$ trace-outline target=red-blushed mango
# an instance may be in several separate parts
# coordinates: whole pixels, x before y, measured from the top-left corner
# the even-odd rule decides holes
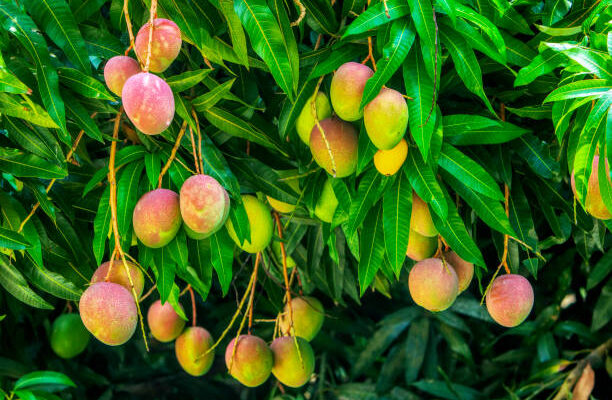
[[[79,311],[83,323],[89,332],[101,342],[113,346],[120,345],[128,341],[134,333],[138,322],[138,317],[136,303],[130,292],[123,286],[115,283],[105,282],[99,282],[91,285],[84,291],[79,302]]]
[[[140,64],[134,59],[127,56],[115,56],[108,60],[104,68],[104,76],[107,87],[114,93],[120,97],[122,94],[122,90],[126,81],[132,76],[140,72]]]
[[[382,88],[379,94],[369,103],[364,107],[364,122],[367,134],[372,142],[378,149],[385,150],[389,150],[395,147],[403,137],[406,132],[408,121],[408,109],[406,101],[398,91],[388,88]]]
[[[532,286],[527,279],[520,275],[516,274],[508,274],[497,277],[492,283],[486,296],[486,303],[487,309],[491,317],[499,324],[505,327],[514,327],[522,323],[528,316],[532,308],[534,300],[534,294]]]
[[[410,225],[410,229],[424,236],[431,237],[436,236],[438,233],[433,222],[427,203],[422,200],[415,192],[413,192],[411,218]]]
[[[79,315],[75,313],[61,314],[53,323],[50,336],[50,345],[54,352],[60,357],[66,359],[72,358],[83,352],[89,343],[90,335],[83,323]]]
[[[396,146],[388,150],[378,150],[375,154],[373,159],[375,167],[382,175],[389,176],[393,175],[399,171],[407,157],[408,151],[408,145],[405,139],[402,138]]]
[[[183,184],[180,190],[180,210],[184,224],[199,236],[207,237],[218,231],[225,223],[229,214],[230,206],[230,200],[227,191],[213,177],[206,175],[200,174],[189,177]]]
[[[424,236],[411,229],[410,228],[409,236],[409,240],[406,255],[410,258],[415,261],[420,261],[428,258],[433,256],[437,249],[438,243],[436,237],[432,237]]]
[[[213,363],[214,357],[214,351],[207,352],[214,344],[212,337],[208,331],[201,327],[189,327],[175,340],[175,353],[178,361],[182,368],[189,374],[193,376],[200,376],[209,371]]]
[[[358,136],[356,130],[352,125],[337,118],[329,118],[322,120],[319,124],[323,131],[324,135],[319,131],[319,126],[315,126],[312,131],[310,137],[310,148],[314,159],[318,165],[326,170],[330,175],[341,178],[348,176],[354,173],[357,166]]]
[[[314,93],[306,102],[296,121],[296,129],[301,140],[308,146],[310,142],[310,135],[312,130],[315,125],[315,121],[313,115],[312,104]],[[328,97],[325,93],[318,91],[315,102],[315,107],[317,118],[320,121],[331,116],[332,112]]]
[[[237,338],[233,338],[226,349],[225,356],[225,361],[230,375],[246,386],[251,387],[259,386],[267,380],[271,373],[274,361],[272,352],[264,340],[258,337],[251,335],[241,335]],[[234,352],[234,344],[238,344]]]
[[[182,220],[180,213],[179,198],[178,194],[168,189],[156,189],[143,195],[136,204],[133,215],[133,224],[134,230],[138,238],[145,246],[153,248],[159,248],[168,244],[176,235],[181,225]]]
[[[470,284],[473,277],[474,271],[474,264],[464,260],[458,255],[453,251],[445,251],[443,254],[445,259],[450,266],[452,266],[456,273],[458,278],[459,293],[463,292]]]
[[[129,291],[131,292],[131,283],[122,260],[115,260],[109,276],[109,282],[119,284],[125,287]],[[138,266],[133,263],[126,260],[127,267],[136,293],[139,298],[142,294],[144,285],[144,275]],[[110,261],[107,261],[99,266],[94,273],[91,279],[91,283],[104,282],[109,271]]]
[[[612,213],[606,207],[602,197],[599,185],[598,169],[599,167],[599,155],[595,155],[593,159],[591,174],[588,181],[587,193],[584,205],[586,211],[595,218],[603,220],[607,220],[612,218]],[[572,171],[571,180],[571,185],[574,195],[577,197],[575,182],[575,176]],[[609,166],[607,160],[605,160],[606,175],[609,176]],[[609,180],[612,185],[612,180],[609,179]]]
[[[315,363],[314,353],[311,346],[308,341],[300,337],[283,336],[278,338],[273,341],[270,347],[274,356],[274,366],[271,371],[277,379],[283,384],[290,387],[297,388],[302,386],[308,382],[314,371]]]
[[[329,177],[324,184],[321,194],[315,206],[314,214],[323,222],[331,223],[336,209],[338,205],[338,201],[333,190],[332,181],[333,178]]]
[[[156,135],[166,130],[173,120],[175,111],[175,105],[172,91],[168,84],[162,79],[154,74],[141,72],[130,77],[125,83],[122,92],[122,100],[125,111],[131,122],[143,133],[149,135]]]
[[[160,300],[156,300],[149,308],[147,315],[147,322],[152,335],[157,340],[161,342],[169,342],[177,338],[183,330],[185,326],[185,322],[177,313],[169,302],[162,304]]]
[[[416,304],[430,311],[442,311],[450,307],[455,300],[458,294],[458,278],[456,273],[452,266],[448,263],[444,264],[443,260],[436,258],[429,258],[416,263],[410,271],[408,284],[410,293]]]
[[[296,209],[296,205],[281,201],[266,195],[266,198],[272,208],[281,213],[291,213]],[[284,182],[293,189],[296,193],[300,193],[299,179],[295,178],[296,179],[286,179]]]
[[[293,297],[291,303],[286,304],[280,319],[280,328],[284,335],[291,335],[301,337],[310,342],[319,333],[324,321],[324,309],[320,301],[314,297],[306,296],[302,297]],[[291,304],[293,319],[293,329],[291,329],[291,316],[289,308]]]
[[[269,207],[254,196],[250,195],[242,195],[242,199],[247,215],[250,228],[251,238],[241,243],[240,242],[232,224],[232,220],[228,220],[226,225],[229,235],[238,246],[243,250],[249,253],[256,253],[265,249],[269,244],[272,238],[273,230],[273,223]]]
[[[364,89],[367,81],[374,73],[368,66],[353,62],[348,62],[339,67],[336,71],[332,79],[330,90],[330,96],[333,109],[340,118],[346,121],[355,121],[361,118],[364,110],[360,110],[360,105],[362,98]]]
[[[157,18],[153,20],[153,33],[151,45],[150,71],[158,73],[165,71],[176,58],[180,51],[182,42],[180,28],[172,21],[161,18]],[[134,48],[135,52],[143,65],[145,65],[148,52],[148,45],[150,33],[150,24],[148,21],[138,32],[135,39]]]

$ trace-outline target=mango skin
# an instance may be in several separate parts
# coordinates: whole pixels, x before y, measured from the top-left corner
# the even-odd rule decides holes
[[[498,277],[494,280],[486,296],[486,303],[487,309],[491,317],[499,324],[505,327],[515,327],[522,323],[527,317],[531,311],[534,301],[534,294],[532,286],[526,278],[517,274],[507,274]]]
[[[363,116],[363,110],[360,110],[360,105],[362,98],[364,89],[367,81],[374,73],[368,66],[354,62],[348,62],[339,67],[333,76],[330,88],[330,97],[333,108],[337,115],[342,119],[346,121],[355,121],[359,119]]]
[[[185,224],[183,224],[183,228],[187,236],[192,239],[197,240],[202,240],[207,238],[211,235],[209,235],[205,233],[198,233],[192,230]]]
[[[134,230],[139,240],[146,246],[152,248],[159,248],[164,246],[173,240],[181,226],[182,220],[180,211],[179,198],[178,194],[168,189],[156,189],[143,195],[136,204],[133,214],[133,224]]]
[[[473,278],[474,270],[474,264],[466,261],[461,258],[453,251],[445,251],[443,255],[448,264],[452,266],[456,273],[458,278],[459,293],[464,292],[470,284]]]
[[[233,338],[226,349],[225,356],[225,361],[230,375],[247,387],[255,387],[260,385],[266,381],[270,375],[274,364],[273,354],[265,341],[258,337],[251,335],[241,335],[237,338]],[[232,361],[232,356],[235,342],[237,347]]]
[[[183,184],[180,190],[180,209],[182,218],[185,225],[195,233],[207,237],[215,233],[222,228],[226,221],[229,214],[230,206],[230,200],[227,191],[221,186],[217,180],[207,175],[200,174],[189,177]]]
[[[177,338],[183,330],[185,326],[185,322],[176,312],[170,303],[168,301],[162,305],[160,300],[158,300],[149,307],[147,314],[147,322],[152,336],[157,340],[164,343],[169,342]]]
[[[587,192],[584,207],[589,214],[598,219],[607,220],[612,218],[612,213],[607,208],[602,198],[599,183],[598,169],[599,165],[599,155],[595,155],[593,159],[591,174],[589,178]],[[575,183],[575,177],[574,172],[572,172],[571,179],[571,186],[575,197],[577,197],[577,193]],[[609,166],[607,161],[604,157],[606,172],[609,177]]]
[[[89,343],[90,337],[89,333],[83,324],[79,315],[74,313],[60,315],[53,323],[50,336],[50,345],[54,352],[60,357],[66,359],[72,358],[83,352]]]
[[[311,103],[314,97],[314,93],[306,102],[296,121],[296,129],[301,140],[307,145],[309,145],[311,131],[315,125],[315,121],[312,114],[312,107]],[[332,115],[332,109],[328,98],[326,94],[320,91],[317,94],[315,102],[315,107],[317,118],[320,121],[329,117]]]
[[[457,275],[453,267],[448,263],[444,264],[442,260],[437,258],[429,258],[416,263],[411,270],[409,274],[409,290],[412,297],[416,304],[430,311],[436,312],[445,310],[453,304],[459,292]]]
[[[364,122],[367,134],[372,142],[378,149],[385,150],[390,150],[398,144],[406,132],[408,121],[408,109],[406,101],[400,93],[393,89],[387,88],[382,88],[379,94],[369,103],[364,107]]]
[[[134,335],[138,320],[137,308],[133,297],[127,289],[119,284],[107,282],[99,282],[91,285],[84,291],[79,302],[79,310],[82,321],[87,330],[102,343],[112,346],[118,346],[128,341]]]
[[[281,332],[285,335],[289,335],[301,337],[310,342],[319,332],[323,324],[325,315],[323,306],[319,300],[313,297],[306,296],[294,297],[291,302],[286,304],[280,319],[280,326]],[[293,313],[293,329],[291,329],[291,322],[289,308],[291,305]]]
[[[331,223],[336,209],[338,205],[338,201],[333,190],[332,181],[333,178],[328,177],[324,184],[321,194],[315,206],[314,214],[322,221],[327,223]]]
[[[437,249],[438,244],[436,237],[430,237],[424,236],[410,229],[409,236],[409,240],[406,255],[410,258],[415,261],[421,261],[428,258],[433,256]]]
[[[122,100],[125,111],[131,122],[143,133],[149,135],[156,135],[166,130],[172,122],[175,112],[175,104],[172,90],[164,80],[154,74],[141,72],[132,76],[125,82],[122,92]]]
[[[424,236],[431,237],[437,236],[438,232],[434,225],[428,205],[413,191],[410,229]]]
[[[381,175],[390,176],[396,174],[402,166],[406,159],[408,151],[408,145],[405,139],[402,138],[398,144],[389,150],[378,150],[375,154],[373,159],[375,167]]]
[[[316,124],[310,135],[310,148],[314,159],[319,166],[323,168],[331,175],[340,178],[348,176],[354,173],[357,167],[358,145],[358,136],[356,130],[352,125],[337,118],[329,118],[322,120],[319,124],[323,130],[325,135],[325,140]],[[329,152],[331,151],[334,163],[333,164]],[[330,151],[328,150],[327,143],[329,144]]]
[[[104,76],[107,87],[116,95],[121,96],[122,94],[122,90],[126,81],[132,76],[140,72],[140,66],[137,60],[127,56],[115,56],[108,60],[104,68]]]
[[[172,21],[161,18],[157,18],[153,20],[153,35],[151,47],[150,71],[158,73],[165,71],[177,57],[180,51],[182,42],[180,28]],[[134,48],[136,54],[143,64],[145,64],[148,50],[148,43],[150,32],[150,24],[148,21],[138,32],[135,39]]]
[[[242,250],[253,254],[264,250],[269,244],[272,238],[273,230],[274,226],[269,207],[254,196],[250,195],[241,195],[242,199],[247,215],[250,227],[251,237],[250,241],[245,240],[244,243],[240,243],[230,219],[228,219],[226,226],[229,234],[232,239]]]
[[[125,287],[131,294],[131,285],[123,263],[121,260],[114,260],[109,278],[109,282],[119,284]],[[134,285],[135,292],[139,298],[141,296],[144,288],[144,275],[138,266],[133,263],[126,260],[130,276]],[[110,265],[110,261],[107,261],[99,266],[94,273],[91,279],[91,283],[102,282],[104,281],[108,272]]]
[[[283,336],[273,341],[270,347],[274,355],[274,366],[271,371],[277,379],[283,384],[290,387],[297,388],[302,386],[308,382],[314,371],[315,363],[314,353],[310,344],[303,338],[299,337]],[[297,347],[295,341],[297,339]],[[299,346],[299,354],[297,348]]]
[[[206,353],[214,344],[212,337],[208,331],[201,327],[189,327],[175,340],[175,354],[180,365],[187,373],[193,376],[202,376],[210,370],[214,360],[214,350],[207,354]]]
[[[296,209],[296,205],[287,203],[273,198],[269,196],[265,196],[272,208],[281,213],[292,213]],[[297,193],[301,193],[299,185],[299,179],[291,179],[284,181]]]

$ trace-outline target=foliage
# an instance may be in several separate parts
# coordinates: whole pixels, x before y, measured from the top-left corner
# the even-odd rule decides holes
[[[290,0],[159,0],[158,13],[178,23],[185,41],[178,59],[162,75],[175,93],[176,115],[170,128],[158,136],[145,136],[123,120],[116,158],[118,227],[122,246],[147,269],[161,297],[177,305],[179,290],[188,284],[197,292],[201,323],[217,338],[226,326],[246,285],[254,258],[238,251],[224,229],[208,240],[195,241],[182,232],[165,248],[154,250],[135,243],[130,218],[139,196],[155,187],[184,121],[194,133],[201,127],[203,171],[224,185],[231,198],[230,218],[240,237],[250,237],[240,193],[258,193],[299,206],[282,218],[286,250],[297,264],[304,292],[317,294],[329,310],[323,331],[312,344],[317,356],[316,379],[302,389],[281,394],[273,382],[248,392],[228,376],[220,356],[206,377],[194,379],[179,371],[171,345],[155,343],[147,354],[141,337],[116,350],[93,342],[85,354],[70,362],[55,358],[46,339],[52,321],[69,302],[77,302],[94,270],[114,251],[107,175],[114,120],[121,103],[105,86],[101,69],[109,58],[123,54],[129,43],[122,0],[0,0],[0,212],[0,314],[0,386],[22,398],[170,398],[208,394],[212,397],[274,398],[411,399],[426,397],[450,399],[537,398],[555,393],[576,361],[609,337],[612,305],[610,222],[593,219],[582,210],[595,153],[612,162],[612,55],[611,8],[607,1],[571,0],[389,0],[385,2],[304,0],[305,19],[291,28],[300,11]],[[366,86],[364,104],[385,85],[408,95],[410,152],[402,170],[392,178],[379,175],[371,162],[375,149],[361,125],[357,174],[333,183],[339,205],[331,224],[319,222],[312,212],[326,178],[296,134],[295,120],[322,78],[320,90],[328,93],[333,71],[345,62],[365,59],[370,39],[377,70]],[[437,230],[456,253],[476,265],[476,283],[446,312],[431,314],[413,305],[405,284],[412,261],[404,259],[408,236],[397,231],[411,222],[406,195],[412,187],[429,204]],[[494,325],[479,301],[504,252],[504,235],[510,235],[507,260],[511,271],[528,276],[535,286],[536,304],[528,322],[508,331]],[[272,246],[264,252],[256,303],[256,316],[271,319],[283,308],[282,259]],[[161,186],[177,191],[193,171],[191,142],[186,134]],[[78,387],[55,394],[24,390],[38,369],[60,371],[70,377],[44,372],[45,384]],[[135,30],[147,21],[150,1],[130,0],[129,15]],[[605,206],[612,211],[612,188],[607,179],[600,179]],[[254,326],[259,335],[270,339],[273,327],[263,322]],[[288,178],[300,178],[301,194],[287,184]],[[504,184],[509,188],[508,216],[504,209]],[[573,172],[576,184],[576,200],[569,184]],[[70,160],[79,131],[85,132]],[[40,206],[21,228],[34,204]],[[610,174],[600,162],[599,176]],[[598,372],[596,383],[610,378]],[[598,385],[593,396],[605,398]]]

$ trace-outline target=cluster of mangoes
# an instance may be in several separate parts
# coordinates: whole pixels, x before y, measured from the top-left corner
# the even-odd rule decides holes
[[[104,69],[105,82],[111,91],[121,97],[126,114],[132,122],[143,134],[156,135],[166,130],[174,118],[175,106],[173,94],[169,85],[162,78],[150,72],[160,73],[166,70],[178,55],[180,51],[182,42],[180,29],[175,23],[166,19],[158,18],[153,20],[153,27],[152,38],[150,46],[151,52],[149,57],[150,22],[146,24],[138,31],[134,44],[134,50],[140,62],[128,56],[115,56],[108,61]],[[149,66],[148,71],[142,71],[141,66],[146,64],[148,58]]]

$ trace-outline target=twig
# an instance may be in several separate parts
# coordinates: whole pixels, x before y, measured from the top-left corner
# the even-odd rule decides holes
[[[129,0],[124,0],[123,9],[126,21],[126,24],[128,32],[130,44],[126,51],[125,50],[125,55],[127,56],[132,48],[134,48],[134,36],[132,28],[132,26],[129,14],[129,10],[128,3],[129,5]]]
[[[371,61],[373,69],[375,72],[377,69],[375,59],[373,55],[373,47],[372,38],[368,36],[368,55],[361,63],[361,64],[365,64],[369,59]]]
[[[157,286],[155,283],[147,292],[147,293],[140,298],[139,302],[142,302],[148,297],[152,294],[157,287]]]
[[[389,19],[391,18],[387,2],[387,0],[382,0],[384,7],[386,17]]]
[[[304,18],[306,13],[306,9],[304,5],[302,4],[300,0],[294,0],[295,5],[299,8],[300,12],[298,19],[290,24],[291,27],[296,26],[300,24]]]
[[[198,159],[200,168],[200,172],[202,173],[204,172],[203,168],[202,147],[202,138],[200,126],[199,121],[197,114],[193,108],[192,111],[192,115],[196,123],[196,128],[198,139]]]
[[[193,130],[191,126],[191,124],[189,127],[190,137],[192,148],[192,150],[196,172],[197,174],[201,174],[200,170],[199,169],[199,164],[197,155],[196,150],[195,142],[193,134]]]
[[[167,172],[176,156],[177,151],[180,146],[181,141],[186,129],[187,125],[187,121],[185,120],[182,125],[179,132],[175,143],[172,149],[170,156],[168,160],[161,171],[158,180],[158,188],[161,188],[162,184],[162,180],[165,173]]]
[[[252,327],[253,319],[253,304],[255,289],[257,282],[257,274],[258,268],[261,258],[261,253],[258,251],[255,262],[254,270],[253,274],[255,275],[252,286],[249,300],[248,311],[249,318],[248,327],[248,333],[250,336]]]
[[[192,326],[194,327],[196,326],[197,316],[196,307],[195,296],[194,291],[190,284],[188,284],[187,289],[189,291],[191,299],[192,307]]]
[[[156,15],[157,7],[157,0],[151,0],[150,12],[149,25],[149,35],[147,47],[146,61],[143,70],[145,73],[149,72],[150,63],[152,48],[153,37],[154,25]]]

